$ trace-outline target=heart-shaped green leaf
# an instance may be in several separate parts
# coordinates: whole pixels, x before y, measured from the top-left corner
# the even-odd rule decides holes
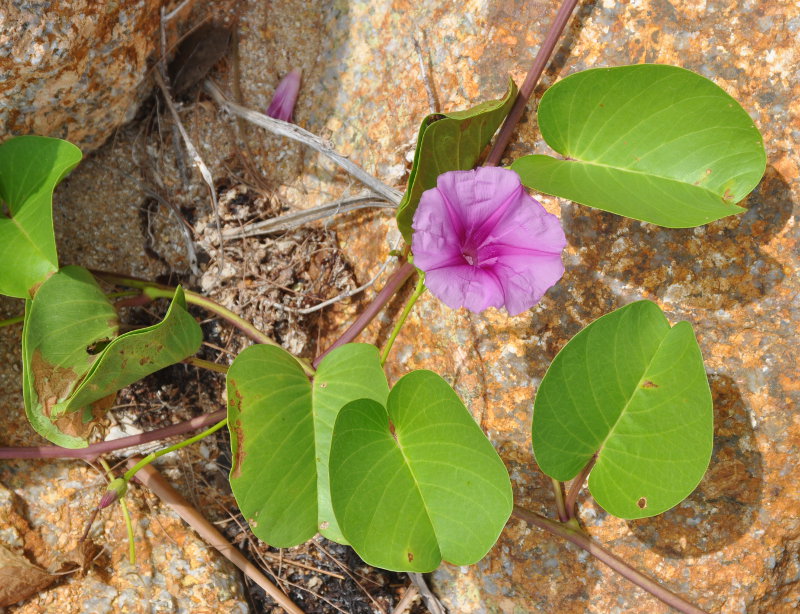
[[[660,308],[650,301],[640,301],[621,308],[596,320],[575,336],[558,354],[548,369],[536,395],[533,418],[533,446],[536,459],[542,471],[560,481],[573,479],[597,455],[589,480],[589,489],[599,504],[611,514],[624,518],[642,518],[662,513],[688,496],[700,481],[709,464],[713,439],[712,399],[699,347],[689,323],[680,322],[671,328]]]
[[[540,155],[526,156],[511,164],[527,187],[610,212],[667,227],[693,227],[744,211],[736,205],[759,183],[767,162],[761,135],[746,111],[728,94],[706,78],[678,67],[662,65],[636,65],[588,70],[570,76],[551,87],[542,98],[538,113],[539,128],[546,142],[567,160]]]
[[[106,407],[105,401],[121,388],[153,372],[183,359],[198,349],[202,336],[199,326],[186,310],[182,292],[179,288],[164,320],[158,324],[117,337],[118,327],[116,311],[89,272],[79,267],[68,266],[49,277],[27,303],[23,337],[23,387],[26,410],[30,423],[42,436],[63,447],[76,448],[85,447],[91,419]]]
[[[52,193],[56,186],[81,160],[81,151],[71,143],[58,139],[35,136],[23,136],[10,139],[0,145],[0,205],[5,204],[7,213],[0,208],[0,294],[23,298],[30,298],[38,285],[58,269],[58,264],[52,218]]]
[[[385,402],[389,390],[376,347],[364,344],[347,344],[332,351],[320,364],[311,383],[293,355],[278,347],[262,345],[251,346],[237,356],[228,373],[228,418],[233,460],[230,482],[239,507],[256,535],[268,543],[280,547],[289,547],[305,542],[317,532],[340,543],[345,542],[331,508],[328,472],[328,458],[334,421],[341,407],[349,401],[364,398]]]
[[[413,217],[423,192],[436,186],[438,176],[446,171],[472,169],[495,132],[510,111],[517,94],[517,87],[510,79],[508,91],[502,99],[482,103],[468,110],[429,115],[423,121],[419,130],[415,155],[409,177],[407,189],[396,214],[398,227],[407,243],[411,244]]]
[[[511,513],[512,495],[508,473],[502,461],[451,387],[439,376],[429,371],[415,371],[401,378],[390,392],[386,408],[379,402],[363,399],[348,403],[340,412],[335,424],[330,457],[330,472],[333,507],[342,532],[361,558],[372,565],[396,571],[430,572],[444,559],[456,565],[469,565],[483,557],[496,541]]]

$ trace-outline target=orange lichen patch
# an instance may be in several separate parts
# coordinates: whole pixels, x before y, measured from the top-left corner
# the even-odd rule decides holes
[[[782,373],[778,377],[779,382],[783,389],[787,392],[800,392],[800,378],[795,375],[790,376]]]

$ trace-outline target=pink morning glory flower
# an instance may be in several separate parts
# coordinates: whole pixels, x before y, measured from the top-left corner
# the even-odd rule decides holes
[[[413,220],[412,250],[415,266],[426,273],[425,284],[433,294],[451,308],[465,307],[476,313],[491,307],[504,307],[510,315],[516,315],[532,307],[565,273],[560,254],[566,245],[566,239],[557,217],[546,212],[540,203],[527,194],[516,172],[498,167],[481,167],[475,170],[445,172],[438,177],[437,186],[423,193]]]
[[[276,89],[266,114],[271,117],[288,122],[292,121],[292,116],[298,95],[301,79],[302,72],[298,69],[294,69],[284,76]]]

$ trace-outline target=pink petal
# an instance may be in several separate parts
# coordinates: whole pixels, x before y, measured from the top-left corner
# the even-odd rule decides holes
[[[496,167],[481,167],[471,171],[456,171],[444,173],[437,178],[437,189],[444,194],[460,217],[465,228],[470,232],[478,228],[487,220],[500,204],[520,193],[524,193],[518,176],[515,172]]]
[[[412,238],[412,250],[414,254],[415,264],[420,269],[427,271],[446,266],[451,266],[465,262],[461,254],[460,239],[463,230],[460,226],[456,226],[458,219],[454,218],[441,192],[437,188],[423,192],[412,226],[415,231]]]
[[[298,69],[294,69],[284,76],[276,89],[266,114],[271,117],[287,122],[291,121],[300,86],[302,72]]]
[[[532,248],[540,252],[561,253],[566,246],[566,240],[563,230],[557,217],[548,213],[540,203],[525,193],[518,203],[508,209],[505,216],[495,224],[490,235],[484,239],[484,244],[505,245]]]
[[[489,307],[505,307],[510,315],[516,315],[530,308],[541,299],[545,292],[561,278],[565,271],[560,256],[567,242],[558,218],[546,212],[542,205],[526,193],[517,174],[509,169],[483,167],[473,171],[451,171],[438,176],[437,187],[423,193],[413,221],[412,249],[415,265],[426,273],[426,284],[431,292],[451,308],[465,307],[478,313]]]
[[[502,307],[504,300],[503,290],[499,283],[497,278],[491,271],[465,264],[461,265],[437,269],[426,273],[425,283],[431,293],[452,309],[464,307],[476,313],[483,311],[489,307]]]
[[[540,301],[548,289],[557,283],[563,275],[565,269],[561,259],[561,253],[554,254],[528,255],[507,255],[493,269],[504,291],[505,299],[505,307],[510,315],[517,315],[527,310]]]

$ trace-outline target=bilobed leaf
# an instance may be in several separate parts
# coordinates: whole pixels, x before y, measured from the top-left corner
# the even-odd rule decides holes
[[[613,515],[624,518],[642,518],[662,513],[688,496],[700,481],[707,468],[712,450],[713,428],[712,400],[700,350],[689,323],[681,322],[671,327],[658,306],[647,300],[625,306],[596,320],[575,336],[558,354],[548,369],[536,395],[533,418],[533,447],[537,463],[543,472],[559,481],[571,480],[597,453],[597,459],[589,477],[589,490],[600,505]]]
[[[66,401],[55,408],[56,414],[62,414],[83,408],[161,369],[179,362],[196,353],[202,343],[202,331],[196,321],[187,311],[185,297],[182,289],[178,287],[163,321],[148,327],[127,332],[113,340],[105,346],[76,390]]]
[[[179,361],[195,352],[200,345],[201,333],[198,325],[186,310],[182,292],[179,288],[163,321],[156,325],[119,336],[116,311],[89,272],[79,267],[68,266],[49,277],[27,303],[23,335],[23,391],[28,418],[35,430],[54,443],[69,448],[85,447],[90,422],[96,413],[107,409],[107,400],[119,389],[159,369]]]
[[[508,91],[502,99],[482,103],[468,110],[429,115],[423,121],[419,130],[415,155],[406,190],[397,212],[397,225],[407,243],[411,244],[412,220],[421,196],[423,192],[436,186],[438,176],[446,171],[472,169],[493,135],[511,109],[517,94],[517,87],[510,79]]]
[[[49,277],[39,288],[33,300],[27,301],[23,333],[23,388],[27,416],[34,429],[45,438],[62,447],[77,448],[86,446],[83,416],[79,414],[58,419],[54,411],[57,405],[70,397],[79,381],[87,373],[98,356],[91,351],[95,344],[115,338],[118,330],[117,314],[90,273],[81,267],[68,266]],[[91,408],[87,408],[87,418],[91,416]]]
[[[0,144],[0,205],[5,204],[9,216],[0,208],[0,293],[20,298],[30,298],[38,285],[58,269],[58,264],[52,218],[52,192],[66,174],[76,166],[81,159],[81,151],[71,143],[58,139],[35,136],[19,136]]]
[[[345,542],[331,509],[328,470],[328,458],[333,425],[340,408],[349,401],[365,398],[385,402],[389,390],[376,347],[365,344],[347,344],[336,349],[322,360],[311,382],[293,356],[281,348],[263,345],[249,347],[237,356],[228,373],[228,415],[233,461],[230,477],[231,486],[240,509],[256,535],[268,543],[280,547],[289,547],[305,542],[318,532],[332,540]]]
[[[496,541],[511,513],[512,495],[508,473],[496,452],[453,390],[441,377],[429,371],[415,371],[401,378],[390,392],[386,406],[376,401],[363,399],[348,403],[339,413],[334,429],[330,459],[330,473],[333,508],[344,536],[363,560],[374,566],[400,571],[430,572],[444,559],[456,565],[469,565],[483,557]]]
[[[766,160],[762,137],[746,111],[728,94],[712,82],[686,69],[663,65],[638,65],[587,70],[570,76],[552,86],[542,98],[538,113],[539,128],[547,144],[568,159],[562,160],[543,155],[525,156],[511,164],[527,187],[610,212],[667,227],[693,227],[744,211],[737,204],[756,186],[764,173]]]

